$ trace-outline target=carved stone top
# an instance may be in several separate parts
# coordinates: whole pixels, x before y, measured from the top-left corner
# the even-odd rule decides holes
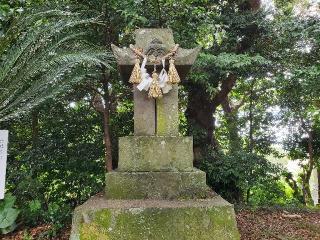
[[[168,51],[167,47],[163,43],[162,41],[157,38],[156,38],[152,40],[147,47],[146,51],[145,49],[145,54],[148,56],[151,61],[155,61],[158,58],[160,58],[166,55]]]
[[[175,44],[173,37],[172,29],[159,29],[151,28],[149,29],[139,29],[135,31],[136,36],[135,39],[135,43],[134,47],[137,48],[142,49],[144,54],[148,56],[148,59],[153,60],[159,59],[168,53],[174,48]],[[120,48],[112,44],[112,49],[119,67],[122,78],[126,81],[128,81],[132,70],[135,63],[136,56],[132,50],[128,47]],[[201,48],[199,47],[192,49],[184,49],[179,47],[177,52],[175,56],[175,64],[182,81],[183,80],[193,64]],[[153,63],[148,61],[147,65],[147,69],[153,70]],[[165,64],[168,66],[168,63]]]
[[[146,45],[147,46],[152,42],[156,43],[156,41],[160,42],[160,43],[164,44],[165,48],[168,50],[173,47],[174,47],[175,43],[173,37],[172,29],[147,28],[149,29],[137,29],[135,32],[136,37],[135,38],[136,44],[135,42],[135,47],[140,48],[146,49]]]

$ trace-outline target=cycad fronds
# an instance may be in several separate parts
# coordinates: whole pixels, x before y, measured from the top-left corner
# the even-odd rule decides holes
[[[92,25],[97,23],[97,18],[85,16],[82,13],[63,10],[43,10],[31,13],[33,14],[28,13],[15,22],[11,27],[6,39],[0,39],[0,106],[0,121],[4,120],[26,111],[37,105],[46,99],[53,96],[71,86],[72,84],[85,79],[87,75],[97,72],[103,65],[110,69],[111,54],[103,48],[96,46],[88,40],[91,33]],[[15,31],[15,38],[13,39],[11,33]]]

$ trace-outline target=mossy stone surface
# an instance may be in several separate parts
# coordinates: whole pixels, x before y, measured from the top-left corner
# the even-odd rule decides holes
[[[76,209],[73,220],[72,231],[70,240],[196,240],[238,240],[240,237],[237,229],[234,210],[232,205],[218,196],[214,198],[205,200],[179,201],[132,201],[108,201],[101,197],[91,199],[86,203]]]
[[[147,171],[192,171],[193,167],[193,137],[176,137],[154,136],[128,136],[119,138],[119,162],[117,171],[131,172],[138,171],[142,172]]]
[[[133,86],[134,108],[134,131],[135,135],[140,136],[154,136],[156,132],[156,115],[155,100],[148,97],[148,93],[145,91],[140,91],[138,90],[136,85]]]
[[[204,172],[196,169],[189,172],[117,172],[117,171],[106,173],[106,184],[105,191],[107,199],[183,199],[206,198],[211,192],[209,188],[206,184],[206,176]]]
[[[178,96],[178,85],[174,84],[172,87],[171,91],[164,95],[163,97],[156,100],[156,110],[157,108],[156,115],[157,113],[156,122],[156,132],[158,136],[178,136],[179,134],[179,120],[178,101],[179,103]]]

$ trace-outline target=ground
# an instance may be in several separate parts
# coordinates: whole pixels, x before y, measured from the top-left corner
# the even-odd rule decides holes
[[[292,211],[288,212],[283,210],[273,210],[261,209],[256,211],[248,210],[244,210],[238,211],[237,216],[238,227],[240,231],[242,240],[282,240],[320,240],[320,211]]]
[[[237,220],[242,240],[320,240],[320,211],[310,211],[292,210],[288,212],[282,209],[261,209],[257,210],[247,209],[237,210]],[[4,240],[16,240],[37,239],[43,232],[47,231],[48,226],[40,226],[29,230],[23,229],[19,230],[14,233],[3,238],[0,239]],[[57,240],[68,240],[70,229],[66,228],[60,236],[55,238]],[[22,238],[28,231],[28,235],[34,238]]]

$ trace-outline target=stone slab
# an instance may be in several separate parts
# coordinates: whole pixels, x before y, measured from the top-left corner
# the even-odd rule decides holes
[[[118,171],[126,171],[130,172],[135,171],[192,171],[193,167],[193,137],[175,137],[143,136],[128,136],[119,138],[119,156]]]
[[[140,201],[134,200],[106,200],[101,196],[97,196],[92,198],[80,207],[76,208],[73,219],[71,235],[69,240],[196,240],[239,240],[240,236],[237,228],[234,210],[233,206],[218,196],[209,199],[201,200],[168,201],[164,200],[159,201],[145,200]]]
[[[156,100],[156,115],[157,113],[156,122],[156,132],[158,136],[178,136],[179,134],[179,122],[178,99],[178,85],[175,84],[170,92],[166,94],[161,98]]]
[[[106,181],[105,194],[107,199],[185,199],[206,198],[213,194],[210,188],[206,184],[206,174],[202,171],[194,169],[194,171],[188,172],[120,172],[114,171],[106,174]]]
[[[148,97],[148,93],[145,91],[139,91],[136,86],[135,84],[133,88],[134,102],[134,134],[137,136],[151,136],[155,135],[156,129],[156,119],[155,121],[156,115],[155,100]]]

